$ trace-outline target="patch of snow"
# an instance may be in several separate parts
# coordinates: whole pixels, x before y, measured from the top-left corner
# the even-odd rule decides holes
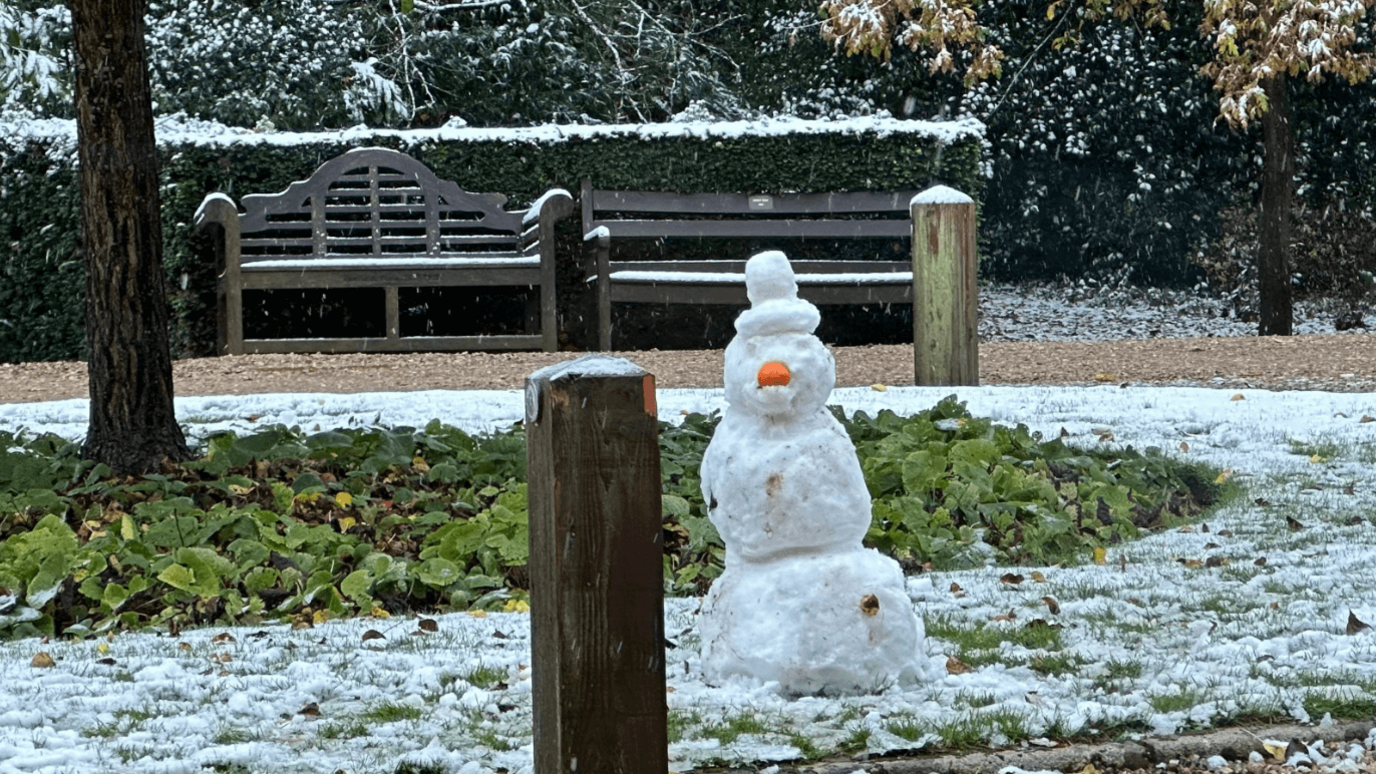
[[[914,196],[911,201],[911,205],[945,205],[974,204],[974,200],[966,194],[956,189],[943,185],[935,185]]]
[[[897,134],[923,136],[948,144],[970,139],[982,140],[986,129],[978,119],[966,118],[954,121],[903,120],[884,116],[867,116],[830,120],[800,119],[784,117],[722,122],[697,121],[641,124],[548,124],[530,127],[488,128],[446,125],[437,128],[402,130],[371,128],[364,125],[324,132],[259,131],[191,118],[181,113],[157,118],[154,129],[160,143],[189,144],[214,147],[241,144],[288,146],[310,143],[332,143],[354,145],[387,137],[406,147],[430,143],[499,142],[541,145],[578,140],[589,141],[617,137],[635,137],[648,140],[682,137],[733,139],[746,136],[774,136],[873,133],[882,136]],[[75,120],[26,118],[17,113],[0,114],[0,131],[12,136],[75,142]]]

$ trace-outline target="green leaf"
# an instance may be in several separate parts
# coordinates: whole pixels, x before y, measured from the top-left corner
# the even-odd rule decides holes
[[[357,600],[372,589],[373,580],[372,573],[365,569],[358,569],[346,576],[340,584],[340,591],[349,598]]]
[[[159,580],[179,590],[194,593],[192,590],[196,583],[196,579],[192,570],[183,565],[173,563],[158,574]]]
[[[665,494],[661,496],[662,512],[664,516],[670,516],[678,520],[680,520],[690,515],[691,511],[688,501],[682,497],[674,495]]]
[[[425,560],[415,570],[415,575],[422,583],[435,588],[443,588],[464,578],[462,571],[455,563],[442,558],[435,557]]]
[[[925,450],[912,452],[904,459],[901,470],[904,489],[910,494],[919,495],[943,488],[947,466],[946,457]]]

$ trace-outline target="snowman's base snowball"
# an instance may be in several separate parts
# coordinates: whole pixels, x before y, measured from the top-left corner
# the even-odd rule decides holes
[[[778,682],[781,692],[793,695],[835,695],[879,692],[894,684],[911,686],[924,673],[921,645],[924,631],[913,610],[898,563],[874,550],[859,548],[843,552],[784,557],[767,562],[732,562],[711,587],[699,619],[704,677],[710,683],[719,683],[734,675]]]

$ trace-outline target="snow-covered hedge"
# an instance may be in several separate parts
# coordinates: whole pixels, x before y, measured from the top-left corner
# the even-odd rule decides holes
[[[504,192],[520,207],[553,186],[576,191],[585,177],[606,188],[700,191],[799,191],[919,189],[938,181],[980,196],[985,181],[980,172],[983,126],[973,121],[939,123],[877,119],[583,126],[553,125],[516,129],[447,128],[405,131],[358,129],[327,133],[257,133],[183,118],[158,122],[159,142],[162,149],[164,258],[174,312],[173,347],[178,355],[210,354],[215,340],[215,263],[191,232],[191,217],[205,194],[218,190],[234,196],[282,190],[292,181],[306,178],[320,163],[352,147],[383,144],[413,154],[442,177],[471,190]],[[7,235],[8,254],[0,265],[0,362],[77,358],[83,337],[81,296],[84,273],[77,251],[77,184],[73,121],[0,116],[0,234]],[[582,247],[572,219],[559,251],[562,308],[570,310],[582,285]],[[581,332],[577,318],[563,321],[574,336]]]
[[[987,274],[1001,278],[1124,279],[1178,286],[1196,282],[1201,253],[1211,265],[1252,263],[1247,250],[1220,260],[1218,244],[1230,224],[1244,222],[1228,212],[1255,207],[1259,131],[1239,135],[1216,121],[1217,97],[1197,70],[1213,53],[1198,33],[1200,6],[1191,0],[1165,0],[1174,23],[1170,31],[1117,20],[1087,29],[1079,45],[1059,47],[1053,42],[1077,24],[1075,12],[1047,15],[1047,0],[988,0],[979,6],[980,20],[1008,56],[1002,77],[967,93],[957,77],[929,75],[919,57],[899,46],[889,62],[838,55],[819,35],[815,7],[797,0],[684,1],[647,7],[632,0],[509,0],[456,4],[416,1],[408,14],[395,2],[311,0],[252,3],[151,1],[148,19],[150,57],[160,110],[245,126],[316,129],[356,124],[360,116],[372,126],[434,126],[458,119],[476,127],[787,115],[813,119],[886,113],[904,118],[972,115],[987,125],[989,186],[982,212]],[[1376,146],[1351,130],[1376,121],[1376,85],[1315,87],[1293,80],[1301,194],[1312,212],[1363,213],[1376,201]],[[0,103],[23,104],[45,115],[70,115],[69,17],[59,0],[11,0],[0,7]],[[1349,229],[1322,225],[1298,256],[1347,254],[1369,241],[1342,242]],[[1370,14],[1357,31],[1365,49],[1376,43]],[[1306,278],[1317,278],[1323,269],[1301,268]]]

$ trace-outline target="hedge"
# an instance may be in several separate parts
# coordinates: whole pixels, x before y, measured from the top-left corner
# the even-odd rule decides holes
[[[322,162],[356,146],[381,145],[405,151],[468,190],[506,192],[513,207],[525,205],[552,186],[575,191],[586,176],[601,187],[657,190],[778,192],[921,189],[938,182],[981,195],[982,125],[973,121],[938,123],[873,119],[841,121],[790,121],[602,126],[551,126],[504,130],[457,128],[408,131],[354,130],[317,134],[253,133],[194,122],[163,122],[158,130],[162,161],[164,258],[173,313],[171,344],[176,357],[203,356],[214,352],[216,272],[204,239],[192,233],[193,213],[206,193],[222,190],[237,199],[248,193],[275,192],[307,176]],[[0,229],[9,247],[0,270],[0,362],[79,359],[83,354],[83,268],[78,248],[78,192],[72,122],[48,120],[0,123]],[[560,240],[561,310],[577,308],[583,253],[571,217]],[[574,335],[583,333],[576,313],[565,312]]]

